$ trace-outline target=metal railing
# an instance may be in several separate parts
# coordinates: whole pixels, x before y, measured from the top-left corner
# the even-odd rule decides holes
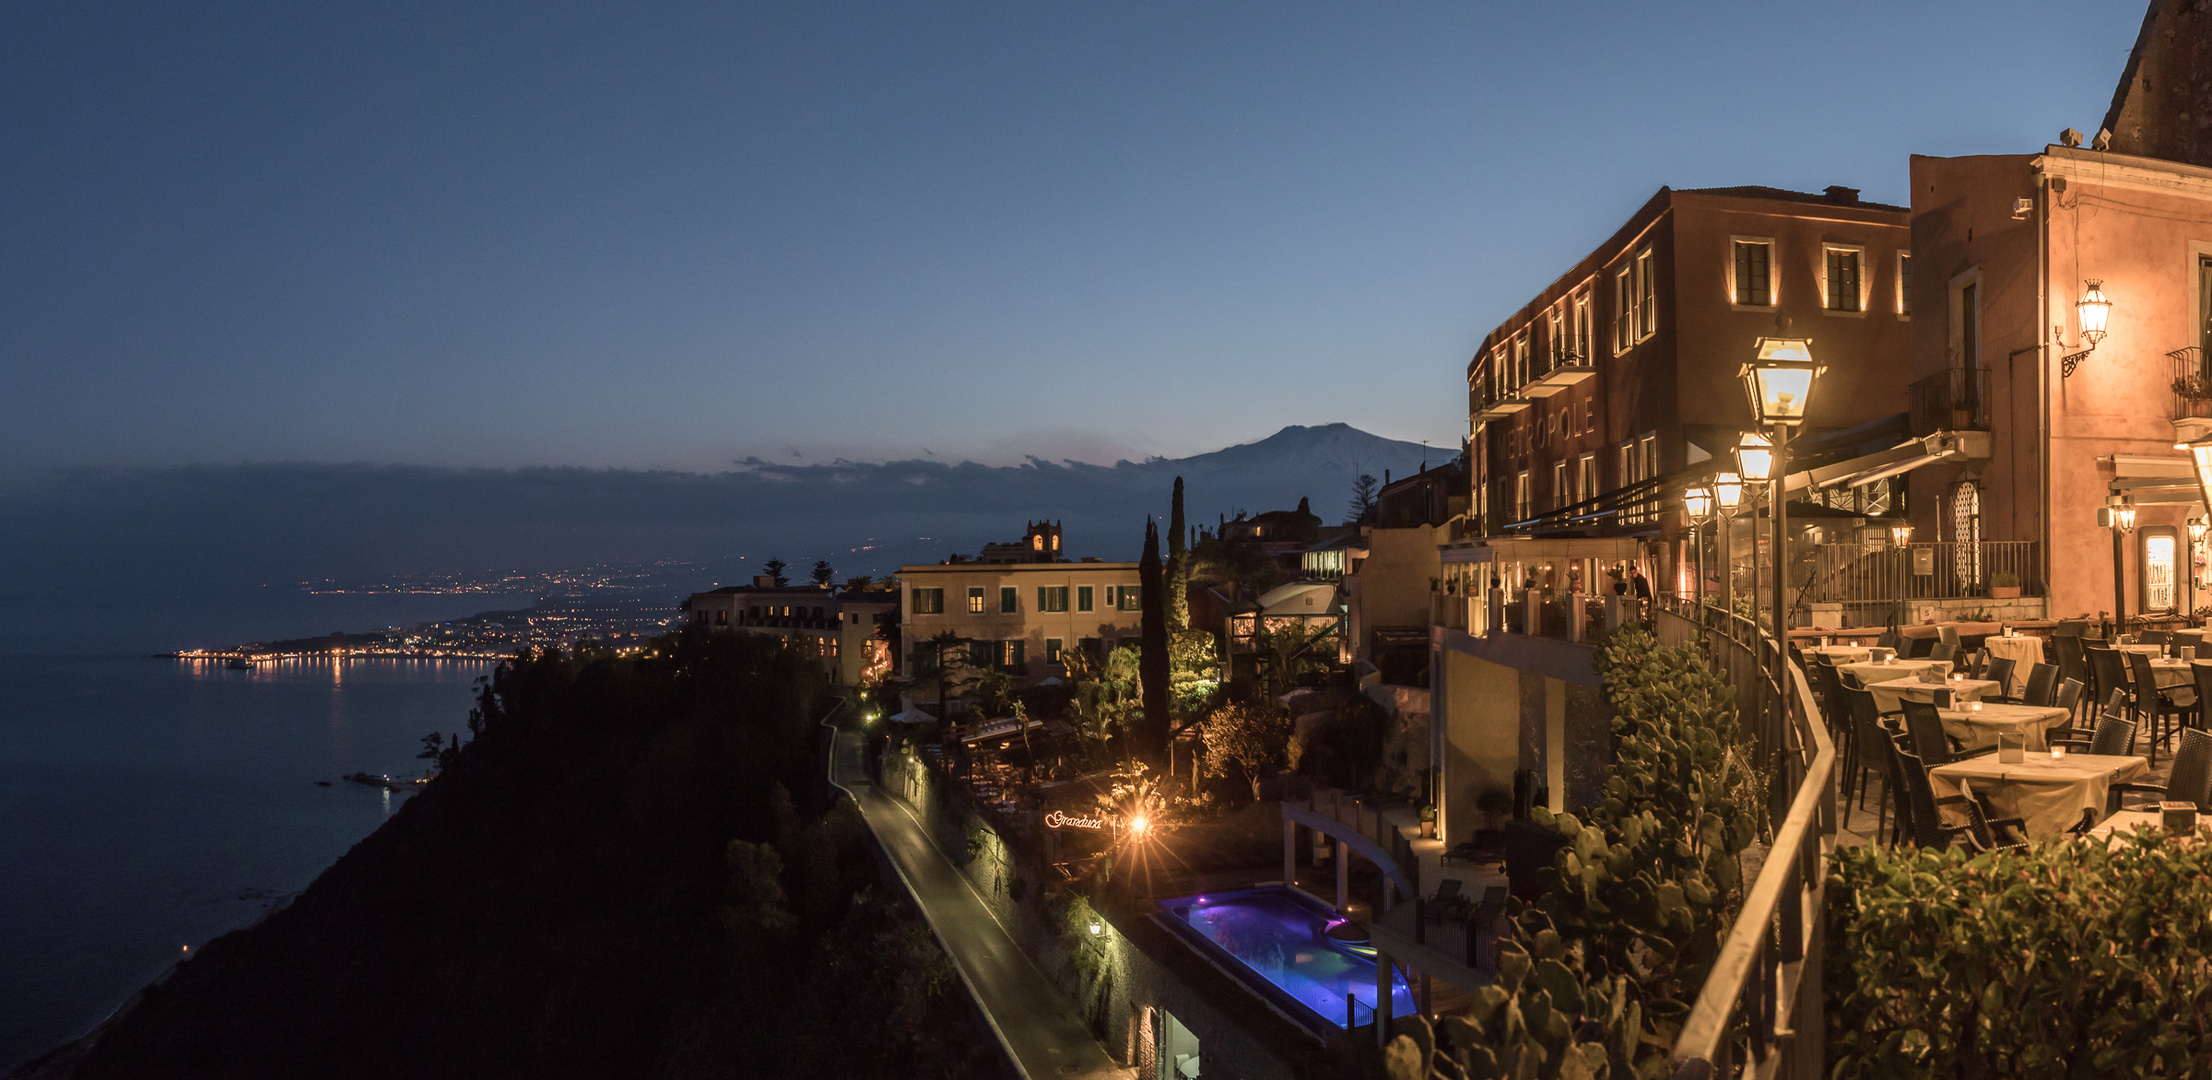
[[[1911,431],[1916,438],[1939,431],[1990,430],[1989,385],[1989,369],[1985,367],[1951,369],[1914,382],[1908,388]]]
[[[2202,347],[2193,346],[2171,351],[2167,355],[2174,365],[2171,388],[2173,400],[2169,419],[2212,418],[2212,369],[2208,369],[2205,351]]]
[[[2043,577],[2038,541],[1923,542],[1903,545],[1832,543],[1819,545],[1813,552],[1810,585],[1804,590],[1803,603],[1842,603],[1848,617],[1886,622],[1892,615],[1903,617],[1897,606],[1906,601],[1990,598],[1990,582],[2004,575],[2025,595],[2042,595]]]
[[[1774,763],[1771,780],[1780,819],[1765,860],[1674,1044],[1675,1080],[1704,1080],[1709,1077],[1816,1078],[1824,1075],[1826,1020],[1821,988],[1828,860],[1835,847],[1837,812],[1834,795],[1835,747],[1801,669],[1786,663],[1780,717],[1750,728],[1761,734],[1761,760]],[[1754,691],[1772,695],[1777,643],[1750,621],[1715,609],[1663,601],[1659,618],[1662,643],[1697,644],[1738,689],[1739,703]]]

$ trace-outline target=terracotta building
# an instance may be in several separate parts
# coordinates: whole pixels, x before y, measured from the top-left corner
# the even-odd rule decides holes
[[[1667,480],[1711,469],[1728,456],[1749,417],[1737,376],[1759,338],[1786,321],[1795,336],[1808,336],[1828,368],[1808,421],[1808,433],[1845,429],[1904,413],[1911,320],[1909,215],[1906,208],[1862,201],[1854,189],[1834,186],[1819,194],[1741,187],[1679,191],[1663,188],[1609,238],[1488,335],[1468,367],[1473,501],[1468,534],[1477,537],[1642,537],[1641,562],[1660,588],[1693,588],[1675,571],[1687,561],[1672,541],[1680,529],[1666,499],[1679,494]],[[1515,586],[1536,572],[1538,584],[1595,591],[1598,559],[1550,560],[1501,572]],[[1879,516],[1892,505],[1886,483],[1869,494],[1877,505],[1853,509]]]
[[[2187,457],[2175,444],[2201,438],[2212,419],[2212,386],[2205,360],[2212,336],[2212,74],[2212,12],[2164,0],[2152,4],[2103,126],[2085,147],[2074,131],[2036,153],[1955,158],[1914,157],[1911,168],[1914,245],[1922,270],[1914,289],[1913,366],[1920,378],[1985,372],[1991,405],[1989,454],[1983,459],[1927,467],[1920,484],[1944,492],[1912,507],[1918,532],[1994,545],[2031,545],[2050,554],[2027,589],[2047,586],[2050,615],[2176,615],[2206,603],[2201,546],[2190,536],[2189,521],[2205,514]],[[2134,509],[2132,531],[2100,525],[2099,511],[2119,502]]]

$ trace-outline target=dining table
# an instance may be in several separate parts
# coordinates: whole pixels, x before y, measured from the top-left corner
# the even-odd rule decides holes
[[[2111,784],[2138,779],[2149,772],[2147,760],[2141,756],[2073,754],[2054,759],[2048,753],[2023,755],[2021,762],[2003,763],[1997,751],[1929,768],[1930,785],[1938,799],[1963,794],[1966,786],[1986,800],[1994,818],[2021,818],[2031,840],[2058,834],[2080,823],[2085,808],[2103,814]]]
[[[1871,648],[1866,646],[1844,645],[1825,645],[1808,650],[1813,654],[1826,657],[1839,664],[1860,662],[1871,658]]]
[[[2014,667],[2006,688],[2001,696],[2018,697],[2024,694],[2027,680],[2034,664],[2044,663],[2043,639],[2038,637],[1993,635],[1983,640],[1982,649],[1993,659],[2010,659],[2014,661]]]
[[[1946,678],[1939,682],[1929,682],[1915,675],[1866,684],[1865,688],[1873,694],[1879,713],[1900,712],[1904,699],[1917,700],[1944,706],[1978,700],[1985,696],[1998,696],[1998,684],[1990,680]]]
[[[2061,708],[1982,702],[1977,702],[1980,708],[1939,710],[1945,732],[1968,752],[1997,747],[2001,735],[2016,734],[2022,736],[2025,751],[2048,753],[2047,733],[2051,728],[2064,726],[2071,720],[2071,712]]]
[[[1853,663],[1838,663],[1837,670],[1841,673],[1848,673],[1861,687],[1907,677],[1932,669],[1948,674],[1953,666],[1950,661],[1893,659],[1888,661],[1867,660]]]
[[[2109,844],[2129,838],[2137,829],[2146,826],[2161,833],[2166,832],[2161,813],[2154,811],[2118,811],[2100,822],[2088,832],[2090,838]],[[2212,815],[2200,813],[2197,817],[2197,836],[2202,839],[2212,828]]]

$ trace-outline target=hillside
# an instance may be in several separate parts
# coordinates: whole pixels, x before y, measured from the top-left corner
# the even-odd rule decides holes
[[[479,734],[419,796],[318,878],[297,900],[256,926],[213,940],[89,1043],[33,1067],[39,1079],[389,1077],[997,1076],[1004,1066],[933,938],[883,871],[849,802],[827,810],[816,718],[828,702],[815,667],[764,638],[689,636],[644,657],[542,657],[500,669],[470,725]]]

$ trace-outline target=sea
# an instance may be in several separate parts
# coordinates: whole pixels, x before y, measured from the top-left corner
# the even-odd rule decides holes
[[[416,758],[426,733],[464,732],[477,681],[493,669],[487,661],[295,659],[242,670],[136,652],[81,650],[61,653],[0,652],[0,1073],[84,1033],[211,938],[253,922],[294,894],[403,805],[409,795],[342,780],[347,773],[418,776],[427,763]]]

